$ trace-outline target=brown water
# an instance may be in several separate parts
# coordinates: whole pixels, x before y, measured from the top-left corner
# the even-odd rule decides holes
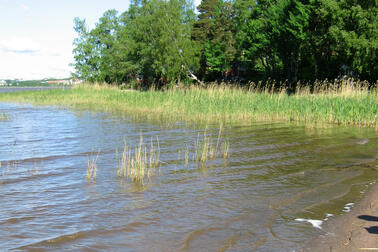
[[[183,163],[177,161],[177,151],[195,142],[198,132],[203,132],[203,127],[179,123],[169,125],[136,120],[104,113],[78,112],[45,107],[37,107],[0,103],[0,113],[6,113],[11,118],[0,121],[0,250],[33,251],[81,250],[86,251],[285,251],[298,250],[305,241],[325,231],[304,220],[325,220],[329,214],[336,216],[344,213],[346,204],[358,201],[366,191],[369,185],[377,180],[378,136],[376,130],[345,127],[315,129],[278,123],[256,123],[248,125],[225,125],[223,138],[230,142],[230,155],[229,159],[218,158],[208,162],[204,168],[190,161],[187,170]],[[143,187],[128,182],[116,176],[117,163],[116,151],[122,149],[124,137],[130,146],[138,144],[140,133],[147,139],[153,136],[159,136],[161,148],[161,162],[159,174]],[[98,168],[96,182],[86,181],[87,159],[100,151],[97,163]],[[217,126],[209,126],[208,133],[217,136]]]

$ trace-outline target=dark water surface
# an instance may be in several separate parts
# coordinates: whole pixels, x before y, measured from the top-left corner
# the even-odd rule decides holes
[[[0,121],[0,250],[43,251],[71,250],[82,251],[285,251],[298,250],[306,240],[324,232],[321,228],[321,221],[340,215],[361,198],[370,184],[377,180],[377,153],[378,139],[376,130],[342,127],[315,129],[278,123],[257,123],[249,125],[225,126],[223,138],[230,142],[230,155],[229,159],[218,158],[208,162],[206,166],[199,166],[192,161],[186,169],[183,162],[177,162],[178,152],[196,140],[198,132],[203,132],[203,127],[179,123],[167,125],[143,121],[108,114],[64,110],[48,107],[37,107],[0,103],[0,112],[9,115],[8,119]],[[115,176],[118,163],[116,157],[125,137],[130,145],[137,145],[141,133],[145,139],[159,136],[161,148],[161,165],[153,180],[142,187]],[[100,151],[97,162],[98,171],[95,183],[86,181],[87,159],[94,156]],[[217,126],[209,126],[208,132],[217,138]]]

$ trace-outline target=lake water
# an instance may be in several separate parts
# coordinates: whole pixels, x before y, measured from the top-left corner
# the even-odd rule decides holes
[[[322,221],[344,214],[367,190],[369,185],[377,180],[378,135],[376,130],[353,127],[312,128],[281,123],[254,123],[242,125],[224,125],[222,140],[227,140],[230,146],[228,158],[218,157],[201,166],[191,160],[187,168],[183,161],[178,161],[178,151],[195,142],[199,133],[203,134],[204,126],[182,123],[163,123],[139,120],[131,117],[85,111],[75,111],[46,107],[0,103],[0,112],[8,115],[7,120],[0,120],[0,249],[22,251],[60,251],[64,250],[101,251],[288,251],[300,249],[304,242],[324,232],[321,228]],[[141,135],[146,139],[158,136],[161,150],[159,169],[149,182],[142,186],[117,176],[118,156],[125,138],[130,146],[136,146]],[[87,160],[98,155],[96,181],[86,180]],[[208,125],[207,134],[216,140],[219,125]]]
[[[23,91],[40,91],[44,90],[59,89],[69,89],[72,87],[68,86],[66,87],[0,87],[0,93],[18,92]]]

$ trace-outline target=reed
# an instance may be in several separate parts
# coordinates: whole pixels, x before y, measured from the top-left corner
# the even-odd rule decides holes
[[[134,115],[139,115],[148,119],[157,119],[167,121],[189,121],[206,123],[211,122],[220,122],[275,121],[301,122],[307,124],[321,124],[325,123],[347,125],[356,125],[378,128],[377,118],[378,110],[378,94],[376,86],[363,82],[351,79],[340,80],[316,82],[311,87],[298,83],[294,94],[289,94],[284,85],[274,83],[252,83],[244,87],[223,85],[211,85],[206,88],[202,88],[194,86],[186,89],[172,89],[164,91],[150,90],[144,92],[134,91],[126,91],[107,85],[91,84],[81,85],[70,90],[49,90],[41,92],[0,93],[0,101],[15,101],[23,103],[32,103],[38,105],[56,105],[73,108],[126,113]],[[368,85],[375,86],[369,90]]]
[[[99,151],[96,156],[90,155],[92,156],[88,156],[87,165],[86,175],[86,179],[90,182],[95,182],[97,174],[97,162],[100,151]]]
[[[217,136],[216,141],[209,135],[207,127],[202,134],[198,133],[197,137],[192,145],[194,148],[190,149],[187,143],[186,148],[178,151],[178,160],[182,160],[183,156],[185,168],[187,169],[189,165],[190,153],[192,153],[192,161],[203,166],[209,161],[221,157],[225,158],[225,159],[229,157],[228,150],[229,152],[229,145],[228,141],[222,139],[222,127],[220,127]]]
[[[205,130],[202,137],[198,136],[197,143],[196,147],[199,148],[199,151],[196,150],[197,155],[200,155],[195,159],[203,164],[207,162],[208,160],[212,160],[218,157],[228,158],[229,144],[227,140],[221,140],[222,134],[222,126],[221,126],[218,131],[216,143],[214,143],[212,138],[207,134],[207,129],[205,129]],[[219,147],[222,146],[222,148]]]
[[[159,166],[160,158],[160,146],[158,137],[155,144],[152,138],[148,147],[144,142],[142,134],[140,137],[139,143],[134,149],[128,146],[126,139],[124,142],[123,151],[118,163],[117,175],[120,177],[123,177],[132,182],[144,184],[146,179],[150,181],[156,170]]]
[[[8,114],[4,113],[0,113],[0,121],[7,121],[11,118],[10,117]]]

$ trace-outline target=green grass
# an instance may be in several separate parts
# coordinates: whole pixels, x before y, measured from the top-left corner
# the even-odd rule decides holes
[[[41,92],[37,91],[17,93],[0,93],[0,101],[27,103],[38,105],[55,105],[83,109],[127,113],[142,115],[149,119],[159,118],[160,119],[177,121],[214,122],[276,121],[287,121],[302,122],[306,124],[348,124],[373,127],[377,128],[378,100],[378,93],[376,88],[368,91],[364,84],[350,80],[330,84],[324,82],[316,83],[314,92],[310,92],[308,88],[298,88],[294,95],[288,95],[284,89],[273,92],[268,89],[262,89],[257,85],[252,85],[248,88],[232,87],[224,85],[205,88],[193,87],[186,89],[173,89],[166,91],[122,91],[117,88],[105,85],[81,85],[70,90],[49,90]]]

